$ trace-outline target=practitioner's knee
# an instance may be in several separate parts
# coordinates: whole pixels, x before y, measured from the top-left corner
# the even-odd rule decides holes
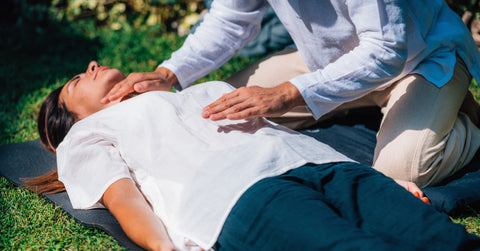
[[[414,182],[420,187],[435,185],[463,168],[475,155],[480,145],[480,130],[468,119],[466,115],[460,113],[458,118],[455,120],[453,128],[446,134],[435,132],[429,129],[417,130],[408,130],[403,132],[392,139],[386,140],[384,135],[376,147],[373,168],[392,178]]]
[[[440,165],[442,161],[442,152],[441,148],[445,147],[440,144],[435,147],[426,147],[421,141],[422,134],[414,132],[405,132],[394,140],[383,146],[377,145],[374,159],[373,168],[391,178],[414,182],[420,187],[428,186],[435,178],[435,172],[441,167]]]

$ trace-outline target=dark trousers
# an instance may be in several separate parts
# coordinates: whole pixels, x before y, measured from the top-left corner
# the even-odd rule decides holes
[[[367,166],[354,163],[335,163],[320,165],[307,165],[290,171],[282,175],[261,180],[251,187],[243,194],[230,213],[214,248],[216,250],[383,250],[459,250],[480,249],[480,238],[467,233],[462,225],[452,223],[447,215],[439,212],[412,195],[389,178]]]

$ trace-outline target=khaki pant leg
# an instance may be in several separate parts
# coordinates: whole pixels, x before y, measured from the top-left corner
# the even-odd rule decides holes
[[[285,82],[297,76],[310,72],[303,60],[299,52],[293,48],[286,48],[248,66],[225,80],[228,83],[237,88],[244,86],[250,86],[273,87]]]
[[[273,87],[287,81],[296,76],[310,72],[308,68],[305,64],[300,54],[296,49],[290,48],[285,48],[284,50],[277,52],[266,58],[250,65],[228,78],[224,81],[237,88],[245,86],[250,86]],[[293,109],[280,117],[272,118],[267,119],[277,123],[292,129],[298,130],[310,127],[321,121],[335,117],[340,117],[344,116],[348,113],[348,109],[353,108],[371,106],[378,106],[378,104],[384,102],[386,90],[371,93],[359,99],[343,104],[329,113],[322,116],[319,120],[315,121],[312,114],[308,110],[306,106],[300,106]]]
[[[297,50],[292,48],[287,48],[264,59],[254,63],[228,78],[225,81],[237,88],[244,86],[250,86],[273,87],[285,82],[297,76],[310,72]],[[269,118],[269,120],[296,130],[309,127],[316,123],[312,115],[305,106],[300,106],[293,109],[280,117],[274,118]]]
[[[471,78],[463,62],[458,58],[452,79],[445,85],[439,88],[434,85],[419,75],[410,75],[397,82],[392,88],[388,101],[382,109],[384,116],[377,137],[377,145],[375,150],[373,167],[390,177],[414,182],[422,187],[434,185],[462,168],[473,158],[480,145],[480,131],[464,113],[458,113],[468,89]]]

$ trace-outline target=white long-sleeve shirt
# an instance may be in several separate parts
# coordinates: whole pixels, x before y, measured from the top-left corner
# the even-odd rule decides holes
[[[299,90],[316,119],[341,104],[358,98],[372,91],[384,88],[405,75],[412,73],[418,73],[437,86],[442,86],[452,77],[457,54],[464,60],[472,76],[478,80],[480,75],[480,56],[470,33],[459,17],[446,4],[443,0],[386,0],[382,1],[340,0],[325,1],[303,0],[292,1],[272,0],[216,0],[200,26],[195,33],[189,36],[182,47],[160,65],[174,71],[183,89],[196,80],[223,64],[258,33],[263,15],[270,5],[289,32],[311,73],[301,75],[290,80]]]
[[[271,123],[262,118],[232,121],[228,120],[214,122],[201,117],[201,108],[235,88],[222,82],[209,82],[189,88],[179,93],[163,92],[149,92],[102,110],[75,123],[57,150],[57,165],[59,180],[63,182],[73,207],[77,209],[88,209],[102,206],[98,201],[109,186],[121,178],[132,178],[152,206],[155,213],[164,223],[176,247],[180,250],[188,250],[188,239],[207,250],[214,244],[231,209],[243,193],[252,185],[263,178],[278,175],[308,163],[322,163],[352,161],[329,146],[305,135]]]

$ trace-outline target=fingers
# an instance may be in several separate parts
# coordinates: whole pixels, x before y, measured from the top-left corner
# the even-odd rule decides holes
[[[256,86],[242,87],[223,96],[211,104],[205,107],[202,113],[202,117],[214,120],[228,119],[232,120],[245,119],[255,117],[273,117],[280,116],[296,106],[301,105],[305,105],[305,101],[296,87],[289,82],[287,82],[271,88],[267,88]]]
[[[124,83],[120,82],[121,83],[116,84],[104,98],[102,98],[100,102],[105,104],[110,102],[121,98],[133,92],[134,90],[128,83]]]
[[[202,116],[213,120],[229,119],[233,120],[244,119],[255,117],[265,116],[266,117],[276,115],[287,111],[279,111],[279,108],[284,108],[282,97],[275,89],[253,86],[251,87],[242,87],[229,93],[225,94],[217,100],[203,109]]]
[[[244,105],[237,105],[222,112],[213,114],[209,114],[208,110],[202,113],[202,117],[216,121],[225,119],[234,120],[236,120],[245,119],[262,116],[258,109],[252,107],[250,108],[246,108],[242,106]]]
[[[202,112],[202,117],[210,119],[214,121],[226,119],[235,120],[244,119],[252,117],[259,115],[259,109],[255,107],[249,98],[249,96],[241,95],[237,90],[230,93],[225,94],[220,98],[211,104],[205,107]]]
[[[101,102],[105,104],[115,100],[120,99],[129,94],[135,92],[142,93],[147,91],[158,90],[170,90],[171,86],[166,82],[164,77],[160,74],[155,72],[146,72],[144,73],[133,73],[129,74],[126,78],[118,83],[102,98]]]
[[[162,79],[156,79],[154,80],[150,80],[138,82],[139,83],[134,84],[134,91],[141,93],[151,91],[169,91],[171,90],[171,86],[163,81]]]

